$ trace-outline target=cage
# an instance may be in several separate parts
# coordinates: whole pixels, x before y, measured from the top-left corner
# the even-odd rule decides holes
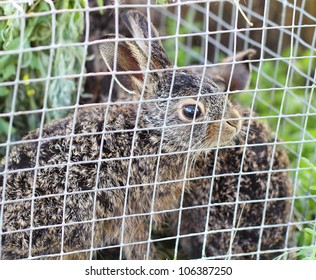
[[[0,106],[0,217],[1,257],[5,259],[23,258],[30,259],[233,259],[315,259],[316,201],[316,101],[313,97],[315,85],[316,8],[312,0],[184,1],[51,1],[18,1],[0,2]]]

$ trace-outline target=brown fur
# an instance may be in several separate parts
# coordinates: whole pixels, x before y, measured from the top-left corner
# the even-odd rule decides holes
[[[0,192],[3,210],[1,250],[3,259],[12,259],[33,257],[58,258],[62,252],[65,259],[89,259],[91,246],[95,250],[111,245],[122,246],[125,259],[143,259],[147,252],[151,210],[156,212],[178,208],[183,183],[163,183],[168,181],[183,179],[188,147],[193,149],[215,147],[218,141],[220,121],[223,115],[227,118],[238,118],[239,114],[229,101],[224,109],[225,96],[213,77],[208,77],[202,82],[200,76],[189,71],[179,71],[166,70],[147,74],[147,83],[143,85],[144,75],[138,73],[131,75],[117,75],[117,80],[130,91],[135,93],[133,100],[139,100],[145,86],[138,117],[138,105],[111,106],[108,112],[105,104],[79,110],[74,122],[74,116],[56,121],[44,127],[40,144],[39,166],[35,166],[36,161],[39,130],[32,132],[11,150],[8,166],[0,169]],[[206,216],[209,210],[210,216],[207,231],[223,229],[228,232],[209,232],[206,245],[206,256],[221,256],[228,252],[234,209],[234,205],[224,204],[236,201],[237,189],[241,159],[244,147],[220,149],[216,163],[214,163],[214,152],[190,158],[190,177],[209,176],[205,179],[191,180],[184,198],[184,207],[206,205],[201,208],[183,210],[181,222],[181,234],[204,232]],[[241,220],[235,227],[261,226],[263,202],[245,203],[250,200],[265,200],[267,174],[258,171],[269,170],[272,153],[272,144],[246,147],[243,172],[258,172],[254,174],[242,174],[240,182],[239,204],[236,218]],[[148,45],[138,41],[118,44],[117,70],[144,70],[147,66]],[[257,252],[258,230],[239,230],[233,240],[232,253]],[[193,126],[179,117],[179,108],[188,101],[187,96],[203,104],[205,116]],[[272,173],[268,197],[277,198],[291,196],[289,176],[281,171]],[[282,200],[268,203],[265,225],[287,223],[288,203]],[[148,38],[147,19],[136,11],[130,11],[122,18],[132,32],[136,30],[138,36]],[[284,229],[276,227],[264,229],[261,250],[283,247]],[[195,237],[182,237],[181,245],[189,258],[202,258],[203,234]],[[252,121],[248,144],[270,142],[270,130],[260,122]],[[157,70],[171,65],[159,40],[151,48],[155,52],[151,57],[150,70]],[[240,120],[222,121],[220,144],[229,144],[240,128]],[[114,65],[113,43],[109,40],[100,45],[102,57],[111,69]],[[273,170],[286,169],[288,165],[286,154],[278,148],[274,156]],[[153,218],[154,226],[158,231],[164,217],[163,213],[156,213]],[[215,164],[215,175],[230,174],[223,176],[214,176],[211,204],[208,208],[211,175]],[[175,234],[178,216],[172,216],[170,230]],[[236,144],[244,145],[245,139],[242,132],[235,140]],[[151,37],[158,37],[158,32],[152,27]],[[150,248],[150,258],[156,257],[154,248]],[[160,142],[162,155],[157,169]],[[162,139],[162,128],[166,114],[167,117]],[[124,238],[121,244],[121,234],[124,221]],[[238,84],[238,79],[234,79],[230,89]],[[63,227],[64,224],[63,253],[61,250]],[[247,79],[242,76],[242,84],[247,85]],[[247,110],[240,109],[244,116],[248,115]],[[243,123],[243,131],[247,126],[247,122]],[[36,196],[32,205],[32,193]],[[191,147],[189,145],[191,133],[192,137]],[[134,133],[136,122],[138,131]],[[132,149],[134,158],[130,158]],[[151,205],[154,196],[155,205]]]
[[[188,208],[182,211],[180,234],[184,236],[188,234],[197,234],[192,237],[182,237],[180,243],[187,258],[202,258],[202,253],[207,213],[209,212],[208,230],[205,246],[205,257],[225,258],[230,254],[242,254],[231,258],[246,259],[257,258],[256,253],[258,249],[260,229],[263,218],[264,200],[276,198],[289,198],[292,194],[291,181],[287,172],[283,171],[289,168],[288,158],[283,150],[277,147],[274,156],[269,186],[268,177],[272,156],[273,146],[270,131],[267,126],[256,120],[251,120],[250,129],[247,143],[252,146],[244,147],[220,149],[215,167],[215,175],[213,185],[211,185],[212,178],[200,179],[189,181],[190,191],[184,195],[183,207],[204,206],[193,209]],[[287,227],[278,224],[288,224],[290,200],[285,200],[268,201],[266,210],[260,250],[260,259],[274,258],[283,252],[265,253],[266,250],[284,249]],[[214,166],[214,151],[208,155],[206,161],[204,156],[197,160],[191,175],[192,178],[212,175]],[[170,221],[173,234],[177,234],[178,220],[178,214],[174,213]],[[237,212],[235,222],[235,230],[232,230],[234,217],[235,205],[237,198],[237,188],[240,181]],[[235,141],[235,145],[244,145],[246,133],[242,133]],[[245,155],[242,170],[243,174],[239,177],[241,161],[244,151]],[[247,130],[248,120],[243,123],[243,132]],[[249,116],[248,110],[243,109],[243,116]],[[231,248],[230,246],[231,236],[235,234]],[[269,188],[267,198],[266,195],[267,187]],[[230,174],[223,176],[218,176],[222,174]],[[247,202],[259,200],[259,202]]]
[[[185,193],[183,207],[188,208],[182,211],[180,231],[182,237],[180,243],[186,258],[194,259],[203,257],[224,258],[231,255],[235,258],[244,259],[257,258],[257,252],[260,248],[259,259],[271,259],[283,253],[272,251],[284,248],[290,209],[290,198],[292,194],[292,184],[288,172],[284,171],[289,168],[289,160],[284,150],[278,144],[273,155],[272,134],[268,126],[255,119],[249,120],[249,110],[238,106],[236,110],[245,118],[242,125],[242,130],[232,143],[241,147],[219,148],[216,164],[214,161],[215,151],[210,152],[207,157],[203,155],[195,156],[194,163],[190,170],[190,178],[203,177],[208,178],[192,180],[188,183],[190,192]],[[237,63],[232,74],[232,66],[227,64],[206,71],[206,76],[220,82],[223,90],[227,89],[231,75],[230,91],[243,90],[249,84],[251,69],[250,58],[255,54],[254,50],[250,49],[236,54],[235,60]],[[178,227],[178,213],[170,215],[171,234],[176,236]],[[265,200],[276,198],[281,200],[266,201],[266,207],[265,219],[263,219]],[[247,142],[245,142],[249,121],[250,125]],[[263,225],[262,238],[260,242],[260,229]],[[238,196],[237,214],[235,215],[237,196]],[[233,58],[226,58],[225,62],[233,61]],[[208,233],[204,244],[205,231]],[[209,220],[206,227],[207,215],[209,215]],[[245,158],[241,169],[243,154]],[[216,171],[212,179],[214,167]],[[188,237],[188,233],[195,236]],[[240,170],[243,174],[239,176]],[[197,69],[196,72],[202,71]]]
[[[2,259],[16,259],[32,257],[48,258],[65,252],[64,259],[85,259],[90,257],[88,251],[109,245],[122,245],[125,259],[143,259],[147,252],[147,242],[150,236],[149,225],[151,210],[158,211],[178,208],[182,184],[164,182],[183,178],[183,170],[192,133],[191,148],[210,147],[217,145],[218,135],[218,123],[223,114],[238,118],[239,115],[229,101],[224,112],[225,96],[214,82],[206,79],[202,82],[199,76],[189,71],[166,71],[148,74],[143,96],[139,111],[137,105],[110,106],[108,113],[106,104],[97,105],[84,109],[79,109],[76,116],[72,115],[64,119],[56,121],[44,127],[39,141],[39,129],[28,134],[21,143],[12,148],[7,165],[0,176],[0,190],[3,212],[1,249]],[[128,60],[141,69],[146,69],[147,52],[136,43],[118,43],[118,56],[124,54],[125,58],[117,57],[117,69],[127,70]],[[187,96],[204,106],[206,112],[193,127],[190,120],[185,121],[179,117],[179,109],[187,100]],[[141,99],[143,75],[117,75],[117,80],[134,92],[136,99]],[[100,51],[107,65],[112,67],[114,61],[113,42],[108,40],[100,45]],[[157,43],[155,50],[162,53],[152,56],[151,67],[171,65],[161,45]],[[239,121],[231,123],[223,121],[222,137],[225,142],[234,137]],[[147,28],[146,17],[136,12],[128,12],[128,18],[143,28]],[[161,215],[153,215],[154,226],[159,228]],[[124,238],[121,244],[121,234],[124,221]],[[150,252],[150,258],[156,257],[153,248]],[[38,167],[36,163],[38,145],[40,145],[38,159]],[[159,166],[157,167],[161,143],[161,155]],[[155,205],[150,205],[155,195]],[[75,252],[78,250],[85,250],[88,252]],[[134,158],[130,158],[132,149]],[[173,99],[168,101],[169,94]],[[166,127],[162,129],[166,119]],[[127,203],[124,213],[125,199]],[[123,221],[122,215],[127,215]],[[140,130],[134,133],[135,128]]]

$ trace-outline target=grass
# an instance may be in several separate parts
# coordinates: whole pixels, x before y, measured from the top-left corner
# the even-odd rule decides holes
[[[299,250],[296,254],[296,257],[303,260],[316,260],[316,245],[315,241],[312,244],[312,241],[311,241],[312,245],[307,248],[303,248]],[[304,230],[303,234],[305,235],[305,239],[311,240],[316,240],[315,239],[316,237],[316,231],[311,228],[307,227]],[[311,224],[311,227],[315,228],[315,224]]]

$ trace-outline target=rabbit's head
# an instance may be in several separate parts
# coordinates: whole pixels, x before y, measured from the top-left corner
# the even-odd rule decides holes
[[[129,11],[122,14],[122,19],[133,35],[133,39],[128,39],[122,36],[108,35],[105,41],[99,45],[100,52],[107,66],[115,75],[115,81],[127,92],[134,94],[134,99],[140,100],[140,117],[139,126],[164,128],[163,150],[171,152],[191,148],[196,149],[212,147],[230,142],[239,131],[241,127],[240,115],[228,100],[227,96],[213,80],[206,78],[202,79],[200,75],[187,70],[174,69],[159,39],[159,34],[153,25],[148,22],[146,17],[137,11]],[[218,140],[220,131],[221,136]]]

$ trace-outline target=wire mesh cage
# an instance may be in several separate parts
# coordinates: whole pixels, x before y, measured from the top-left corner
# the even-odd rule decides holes
[[[316,56],[316,8],[312,0],[178,1],[0,1],[0,125],[0,240],[1,259],[286,259],[315,259],[316,201],[316,102],[314,97]]]

